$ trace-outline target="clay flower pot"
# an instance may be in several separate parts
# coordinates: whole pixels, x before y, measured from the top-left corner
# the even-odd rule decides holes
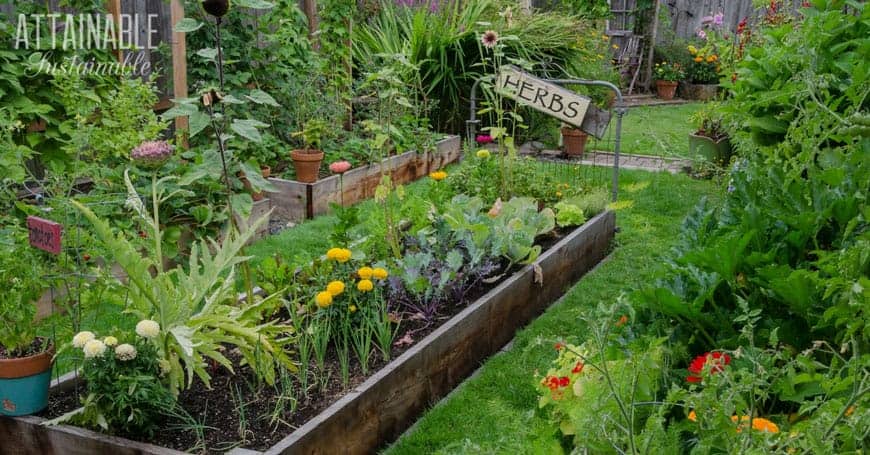
[[[561,132],[563,139],[563,149],[565,154],[571,156],[582,156],[585,150],[585,146],[588,139],[588,135],[580,129],[569,127],[562,127]]]
[[[670,100],[674,98],[678,84],[678,81],[672,81],[656,80],[657,96],[664,100]]]
[[[261,173],[264,179],[265,178],[269,178],[271,175],[271,167],[269,166],[261,166]]]
[[[305,183],[313,183],[317,181],[319,174],[319,170],[324,156],[324,152],[317,150],[292,150],[291,155],[296,172],[297,181]]]
[[[5,359],[0,359],[0,415],[13,416],[29,415],[40,411],[46,407],[51,375],[52,360],[54,353],[54,349],[50,348],[45,351],[28,357]]]

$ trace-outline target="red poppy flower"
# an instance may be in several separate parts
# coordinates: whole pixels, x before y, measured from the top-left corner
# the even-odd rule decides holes
[[[561,387],[566,387],[569,385],[570,381],[570,380],[567,376],[563,376],[558,379],[560,388]]]
[[[627,315],[622,315],[616,323],[616,327],[620,327],[624,325],[628,322],[629,319],[628,319]]]
[[[686,377],[686,381],[692,383],[699,383],[702,379],[700,375],[708,361],[708,358],[711,363],[711,375],[722,371],[724,367],[730,364],[731,359],[730,355],[719,352],[708,353],[695,357],[687,369],[691,374]]]
[[[583,370],[585,365],[581,362],[577,362],[575,366],[572,369],[572,373],[577,374],[581,373]]]
[[[554,349],[558,351],[559,351],[565,348],[565,346],[563,343],[559,342],[558,342],[554,345]]]

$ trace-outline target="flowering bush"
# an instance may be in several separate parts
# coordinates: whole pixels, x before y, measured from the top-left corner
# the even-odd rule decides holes
[[[50,423],[69,421],[115,434],[128,435],[151,435],[161,421],[167,418],[167,414],[175,405],[175,399],[164,380],[169,365],[162,365],[159,359],[155,338],[161,330],[154,321],[142,320],[136,327],[135,334],[125,333],[100,339],[91,331],[78,332],[64,349],[80,350],[83,361],[81,372],[87,393],[82,399],[82,407],[56,419]]]
[[[679,63],[671,63],[664,61],[665,62],[656,63],[654,69],[654,75],[657,80],[668,81],[678,81],[684,79],[685,75],[683,68]]]
[[[690,44],[688,51],[692,58],[686,69],[686,76],[689,82],[697,84],[705,84],[718,83],[720,67],[719,58],[718,54],[705,54]]]

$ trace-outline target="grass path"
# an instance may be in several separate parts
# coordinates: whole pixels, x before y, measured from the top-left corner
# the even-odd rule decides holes
[[[718,191],[712,182],[692,180],[683,175],[657,174],[636,171],[622,173],[621,198],[633,200],[634,206],[618,212],[617,222],[622,231],[616,237],[617,247],[607,261],[586,276],[566,294],[561,304],[553,307],[517,335],[510,351],[501,353],[488,360],[476,376],[462,384],[449,398],[436,405],[407,433],[386,452],[391,455],[430,453],[560,453],[558,429],[547,422],[544,414],[537,410],[537,397],[533,384],[533,375],[536,369],[545,370],[553,357],[553,342],[558,339],[578,341],[585,338],[578,316],[598,301],[615,298],[621,291],[635,287],[652,279],[660,263],[659,258],[669,250],[683,218],[702,196],[715,198]]]
[[[647,106],[631,108],[625,116],[623,122],[622,144],[621,153],[661,156],[684,158],[688,158],[688,134],[694,129],[688,118],[702,107],[698,102],[680,105]],[[608,135],[603,141],[597,142],[591,139],[589,147],[595,149],[612,151],[614,138]]]

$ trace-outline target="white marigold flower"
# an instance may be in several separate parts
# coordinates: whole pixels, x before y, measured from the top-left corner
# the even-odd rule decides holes
[[[94,333],[89,331],[81,331],[72,338],[72,343],[75,348],[83,348],[86,343],[90,341],[95,339]]]
[[[106,349],[106,345],[100,340],[96,339],[92,339],[84,344],[83,351],[86,358],[90,358],[101,357],[105,353]]]
[[[124,343],[120,345],[115,348],[115,354],[118,359],[122,361],[127,361],[132,360],[136,358],[137,354],[136,348],[132,345]]]
[[[119,340],[115,337],[111,336],[108,336],[103,339],[104,344],[107,346],[112,347],[117,345]]]
[[[135,332],[140,336],[146,338],[154,338],[158,335],[160,331],[160,327],[158,323],[152,320],[142,320],[136,325]]]

